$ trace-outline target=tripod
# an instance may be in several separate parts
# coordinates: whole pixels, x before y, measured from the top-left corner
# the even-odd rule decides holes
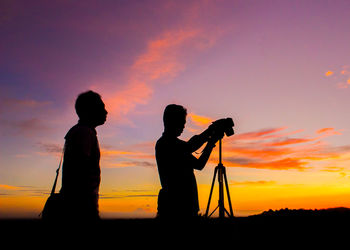
[[[229,218],[233,218],[234,217],[232,207],[227,179],[225,166],[222,163],[222,141],[220,138],[219,143],[219,163],[215,168],[214,174],[211,187],[209,198],[205,215],[205,217],[210,217],[219,207],[219,218],[225,218],[225,213],[227,214]],[[217,175],[218,176],[219,190],[219,196],[218,205],[209,216],[208,216],[210,205],[213,190],[216,178]],[[224,181],[225,183],[226,191],[227,195],[230,212],[227,211],[224,204]]]

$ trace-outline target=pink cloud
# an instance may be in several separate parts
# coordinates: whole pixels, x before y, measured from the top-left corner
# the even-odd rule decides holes
[[[323,139],[332,136],[340,134],[333,128],[324,128],[317,130],[314,136],[298,136],[298,138],[290,138],[288,134],[295,134],[303,130],[299,130],[288,133],[283,132],[285,128],[273,128],[264,130],[250,132],[228,138],[226,143],[224,143],[224,164],[230,167],[243,167],[263,169],[285,170],[290,169],[302,170],[312,168],[315,162],[324,161],[331,162],[331,164],[344,154],[350,153],[348,148],[335,148],[328,145]],[[217,162],[217,156],[211,158],[211,162]]]
[[[107,98],[105,98],[105,102],[107,107],[108,112],[118,119],[124,116],[134,109],[136,105],[142,104],[146,104],[151,97],[153,91],[152,87],[143,82],[138,82],[134,81],[136,82],[131,82],[122,89],[116,92],[111,96],[107,95]]]
[[[349,79],[350,73],[350,66],[348,65],[344,65],[341,69],[336,72],[330,71],[326,72],[324,76],[328,77],[332,76],[331,79],[336,80],[338,80],[337,81],[336,85],[338,89],[347,89],[350,85],[350,77]]]
[[[122,88],[112,93],[104,93],[107,106],[111,115],[115,118],[120,118],[134,110],[137,105],[147,104],[152,97],[154,88],[159,84],[168,83],[178,75],[182,71],[186,68],[186,61],[181,56],[197,47],[198,43],[206,36],[204,30],[194,29],[177,29],[164,32],[159,37],[148,42],[145,52],[138,56],[132,65],[129,70],[127,84]]]
[[[317,130],[317,131],[318,134],[329,135],[327,136],[332,135],[341,135],[342,133],[338,131],[334,131],[336,130],[333,128],[325,128]]]
[[[270,138],[271,135],[286,129],[288,127],[281,127],[277,128],[267,129],[257,131],[249,132],[235,135],[235,140],[254,140],[264,138]],[[276,136],[275,134],[274,136]],[[279,136],[281,136],[280,134]]]
[[[313,138],[309,139],[305,138],[285,138],[285,139],[269,143],[265,144],[267,146],[283,146],[296,144],[308,142],[316,140]]]

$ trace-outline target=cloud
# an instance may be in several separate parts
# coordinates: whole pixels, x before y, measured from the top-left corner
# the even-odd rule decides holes
[[[205,9],[209,9],[214,10],[214,4],[206,2],[196,2],[183,4],[163,4],[159,6],[165,14],[168,11],[173,13],[174,9],[178,9],[180,17],[176,19],[176,25],[169,25],[170,28],[165,28],[157,35],[152,36],[152,39],[145,42],[145,49],[138,55],[137,55],[127,71],[125,84],[121,87],[112,91],[100,91],[105,98],[106,105],[112,118],[120,120],[124,118],[133,111],[139,105],[145,105],[151,100],[154,90],[158,86],[164,84],[168,84],[182,72],[185,70],[189,62],[199,53],[211,48],[222,34],[222,28],[212,24],[210,27],[199,21],[206,17]]]
[[[274,159],[278,157],[282,157],[286,155],[290,154],[294,152],[292,149],[288,148],[279,148],[267,147],[258,142],[255,143],[257,144],[242,144],[238,146],[226,146],[225,150],[225,154],[229,156],[232,155],[234,156],[249,157],[248,162],[252,162],[255,158],[263,159],[265,160]]]
[[[343,82],[338,82],[337,84],[337,88],[340,89],[347,89],[349,87],[347,83]]]
[[[48,110],[51,106],[52,102],[48,101],[40,101],[33,99],[23,99],[4,97],[4,93],[0,93],[0,127],[2,127],[2,131],[5,133],[30,137],[37,135],[39,133],[50,131],[52,129],[49,125],[49,121],[47,121],[45,116],[47,115]],[[5,89],[5,93],[9,94]]]
[[[0,113],[10,113],[24,111],[46,107],[52,104],[52,102],[48,101],[39,101],[32,99],[26,99],[6,98],[1,98],[0,103]]]
[[[250,168],[263,169],[282,170],[294,169],[299,170],[304,170],[306,169],[305,164],[306,166],[307,162],[292,158],[285,158],[280,160],[270,161],[252,162],[242,166],[244,166]]]
[[[294,169],[302,171],[308,168],[306,166],[307,162],[297,158],[291,158],[289,157],[276,160],[269,160],[271,161],[267,160],[272,158],[268,155],[267,159],[262,158],[258,159],[259,158],[249,158],[243,159],[245,158],[241,158],[237,162],[236,158],[227,157],[229,158],[224,157],[224,165],[228,167],[238,167],[251,168],[259,169],[282,170]],[[284,156],[284,153],[281,153],[281,156]],[[256,155],[253,156],[257,157]]]
[[[332,161],[337,160],[342,157],[346,160],[345,154],[350,154],[350,146],[334,147],[329,146],[324,140],[325,138],[341,134],[339,131],[331,127],[317,129],[312,135],[301,135],[305,131],[301,129],[288,132],[287,127],[278,127],[242,133],[226,138],[223,147],[223,158],[225,166],[232,167],[254,168],[259,169],[282,170],[292,169],[301,171],[309,169],[313,167],[315,162],[325,161],[333,165]],[[116,150],[109,148],[102,148],[101,152],[105,163],[101,166],[108,167],[133,167],[137,166],[150,167],[156,167],[154,152],[154,143],[146,142],[139,147],[132,147],[133,149],[138,148],[138,150]],[[191,113],[190,118],[196,120],[198,124],[205,124],[213,119]],[[214,153],[210,158],[210,163],[217,163],[218,159],[217,154]]]
[[[244,181],[240,182],[236,181],[232,181],[231,180],[230,185],[241,186],[260,186],[264,185],[263,186],[276,184],[276,182],[274,181],[267,181],[261,180],[259,181]]]
[[[142,151],[129,151],[117,150],[101,148],[101,155],[108,158],[119,157],[126,157],[136,159],[147,159],[154,158],[154,156],[149,154]]]
[[[350,65],[345,65],[335,72],[331,71],[326,72],[325,75],[325,76],[337,81],[336,84],[337,88],[342,89],[347,89],[350,85]],[[333,77],[330,77],[331,76]]]
[[[151,98],[155,87],[158,84],[168,83],[177,76],[180,72],[184,70],[186,62],[182,59],[181,55],[190,48],[192,50],[195,48],[199,37],[204,36],[199,30],[189,29],[174,29],[165,32],[158,37],[148,42],[146,50],[144,53],[136,57],[136,59],[130,68],[128,83],[122,88],[111,94],[107,93],[103,96],[106,96],[105,101],[108,109],[114,118],[119,118],[123,117],[135,109],[136,105],[147,104]]]
[[[158,197],[158,194],[150,193],[145,193],[145,192],[141,190],[142,191],[137,191],[136,193],[132,191],[122,191],[110,193],[101,193],[100,195],[100,199],[117,199],[134,198],[144,198],[151,197],[149,198]]]
[[[334,131],[336,130],[333,128],[323,128],[318,130],[317,131],[318,134],[328,135],[326,136],[335,135],[341,135],[342,133],[338,131]]]
[[[112,168],[129,167],[143,167],[152,168],[156,167],[156,164],[151,162],[145,161],[122,161],[115,163],[111,163],[107,164],[106,168]]]
[[[328,71],[325,73],[325,77],[326,75],[327,77],[333,75],[335,73],[332,71]]]
[[[48,143],[38,142],[37,144],[41,150],[42,152],[50,154],[56,155],[56,156],[61,154],[63,149],[63,146],[55,143]]]
[[[340,73],[343,75],[347,76],[350,75],[350,65],[346,65],[342,66],[342,69]]]
[[[102,162],[101,167],[106,168],[111,168],[134,167],[141,167],[154,168],[156,165],[155,161],[155,157],[153,153],[151,154],[144,151],[128,151],[108,149],[102,148],[101,151],[102,158]]]
[[[343,169],[345,168],[341,167],[328,166],[326,167],[320,171],[331,172],[342,172],[345,170]]]
[[[13,36],[4,37],[5,41],[15,40],[19,43],[4,42],[9,45],[3,48],[3,62],[10,67],[14,67],[13,71],[21,73],[31,79],[31,91],[46,89],[47,82],[52,87],[58,87],[59,91],[54,94],[62,100],[67,101],[66,97],[72,98],[71,93],[91,88],[102,95],[109,113],[108,119],[120,123],[132,124],[128,116],[140,105],[146,105],[152,98],[155,89],[161,84],[169,83],[185,70],[194,57],[215,45],[217,39],[221,34],[222,25],[217,23],[208,26],[205,22],[208,14],[212,14],[217,5],[209,1],[184,3],[170,3],[160,1],[155,9],[143,3],[137,3],[137,8],[132,4],[127,4],[122,7],[118,4],[92,6],[88,3],[80,4],[73,4],[74,8],[69,11],[60,11],[67,3],[53,3],[41,5],[38,10],[46,10],[38,13],[51,13],[47,15],[30,15],[30,22],[24,23],[20,19],[20,31]],[[8,103],[17,107],[36,107],[52,103],[29,100],[7,100]],[[45,37],[48,29],[52,30],[49,43],[37,36],[26,36],[35,30]],[[90,15],[88,9],[93,8],[97,15]],[[29,11],[21,6],[21,11]],[[161,25],[153,25],[157,21]],[[144,15],[145,10],[149,15]],[[21,39],[25,37],[30,39]]]
[[[0,184],[0,190],[20,190],[24,188],[17,186],[13,186],[4,184]]]
[[[15,196],[21,195],[25,194],[25,196],[29,196],[34,197],[46,195],[49,193],[49,190],[46,190],[42,189],[32,186],[16,186],[4,184],[0,184],[0,190],[4,190],[4,194],[3,192],[2,195]]]
[[[30,119],[16,120],[12,120],[4,119],[0,120],[1,124],[1,126],[6,128],[6,131],[12,131],[17,134],[20,134],[28,136],[35,136],[33,135],[39,132],[48,131],[51,129],[45,122],[38,118],[28,118]]]
[[[133,73],[137,72],[142,79],[153,80],[170,77],[171,78],[176,76],[178,72],[184,69],[183,63],[178,57],[179,50],[183,49],[187,44],[191,47],[195,47],[196,40],[200,34],[199,30],[191,29],[181,29],[175,30],[167,31],[161,35],[158,39],[153,40],[148,43],[147,49],[146,53],[139,56],[135,62],[132,67]]]
[[[223,150],[223,156],[224,164],[230,167],[238,167],[264,169],[282,170],[293,169],[302,171],[313,167],[316,162],[325,161],[330,165],[335,160],[340,158],[344,154],[349,153],[349,147],[332,147],[327,144],[323,140],[328,137],[341,134],[333,128],[323,128],[316,131],[314,135],[310,136],[299,136],[303,130],[299,130],[290,132],[285,132],[285,127],[279,128],[275,128],[249,132],[227,138]],[[210,158],[211,162],[215,162],[219,159],[215,156]],[[298,138],[294,138],[288,137],[292,134],[299,134]]]
[[[101,167],[106,168],[132,167],[146,167],[153,168],[156,166],[155,161],[155,157],[153,153],[148,153],[148,152],[152,143],[146,142],[141,144],[133,145],[133,148],[139,148],[142,150],[136,151],[132,151],[111,149],[110,147],[104,147],[100,149],[101,155]],[[39,154],[48,155],[61,156],[62,152],[62,145],[54,143],[50,143],[38,142],[37,145],[40,149]]]
[[[46,127],[44,126],[43,126],[41,121],[37,118],[30,118],[32,119],[28,119],[19,121],[15,121],[10,124],[15,127],[16,127],[22,131],[43,130],[42,129]]]
[[[207,126],[211,124],[213,120],[214,119],[212,119],[208,117],[198,115],[193,113],[189,113],[188,115],[193,122],[198,126],[202,127],[203,126]]]
[[[135,81],[131,82],[122,89],[114,93],[112,96],[106,95],[105,101],[108,112],[112,115],[112,118],[120,119],[124,117],[130,112],[133,111],[136,106],[140,104],[144,104],[148,103],[148,102],[151,97],[153,92],[153,88],[144,82],[139,82]]]
[[[287,138],[280,140],[265,144],[267,146],[283,146],[296,144],[308,142],[313,141],[316,139],[314,138],[309,139],[303,138]]]
[[[315,162],[327,161],[327,165],[323,165],[324,169],[336,159],[342,158],[346,160],[345,154],[350,154],[350,146],[336,147],[331,147],[323,140],[328,137],[341,134],[339,131],[331,127],[317,129],[313,135],[302,135],[303,130],[288,131],[286,127],[278,127],[248,132],[226,138],[223,148],[223,158],[225,166],[230,167],[235,167],[278,170],[285,170],[292,169],[301,171],[309,169],[313,167]],[[101,167],[108,168],[133,167],[147,167],[154,168],[156,165],[154,153],[154,142],[145,142],[131,147],[132,150],[125,149],[120,150],[109,147],[101,147],[101,153],[102,157]],[[40,147],[47,152],[57,154],[62,149],[59,145],[47,143],[39,143]],[[200,124],[205,124],[212,120],[207,117],[192,114],[189,116]],[[216,164],[218,160],[217,154],[213,153],[209,161]]]
[[[246,141],[261,139],[267,139],[275,137],[279,137],[283,136],[274,134],[283,130],[287,129],[287,127],[280,127],[278,128],[272,128],[266,129],[250,132],[239,134],[235,135],[235,139],[238,140],[248,140]]]

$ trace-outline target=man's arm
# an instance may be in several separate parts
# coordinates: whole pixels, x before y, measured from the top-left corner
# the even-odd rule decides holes
[[[197,160],[195,166],[194,164],[194,168],[198,170],[202,170],[205,166],[209,158],[212,151],[215,146],[216,142],[223,137],[223,133],[222,135],[219,135],[213,136],[209,139],[207,144],[204,149],[201,155]]]
[[[210,137],[211,133],[212,133],[212,129],[210,127],[204,131],[200,134],[198,135],[194,135],[187,143],[188,148],[191,153],[196,151],[197,150],[206,142],[207,142]]]

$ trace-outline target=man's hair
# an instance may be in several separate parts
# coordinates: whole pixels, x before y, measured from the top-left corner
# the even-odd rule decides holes
[[[164,126],[167,127],[170,125],[170,126],[175,123],[179,120],[185,118],[187,114],[187,111],[183,106],[174,104],[170,104],[164,109],[163,120]]]
[[[101,101],[102,100],[100,95],[97,93],[90,90],[89,91],[81,93],[77,98],[75,104],[75,109],[77,114],[79,118],[83,118],[84,117],[93,110],[96,109],[97,103],[98,105]]]

